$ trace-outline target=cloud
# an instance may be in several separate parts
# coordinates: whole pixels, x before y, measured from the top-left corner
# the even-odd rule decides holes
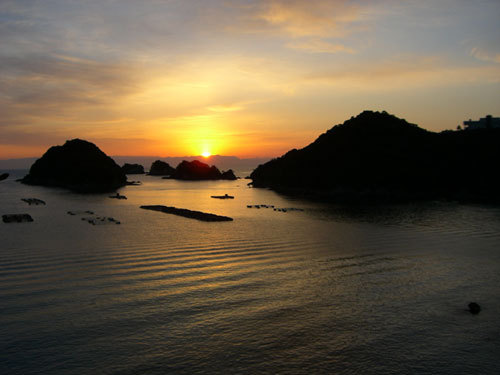
[[[215,112],[232,112],[239,111],[244,109],[244,107],[236,105],[216,105],[206,108],[210,111]]]
[[[360,17],[359,8],[348,1],[344,0],[315,0],[311,1],[293,0],[272,0],[268,1],[261,1],[256,16],[257,18],[263,20],[268,26],[279,30],[291,36],[296,37],[312,36],[321,37],[331,37],[344,35],[346,26],[356,20]]]
[[[470,54],[477,59],[482,61],[500,63],[500,53],[497,52],[487,51],[483,49],[478,47],[474,47],[473,49],[472,47]]]
[[[234,12],[233,17],[228,17],[233,22],[221,21],[227,32],[233,34],[246,33],[278,40],[287,48],[310,53],[329,53],[352,52],[352,49],[339,42],[333,42],[332,39],[343,39],[353,33],[366,29],[366,26],[360,27],[360,25],[367,16],[369,8],[361,0],[355,5],[352,1],[342,0],[258,0],[250,3],[238,1],[233,4]]]
[[[345,45],[337,43],[331,43],[324,40],[318,39],[311,39],[307,40],[295,40],[290,42],[286,44],[287,47],[293,49],[307,52],[312,53],[337,53],[339,52],[354,53],[353,49],[345,46]]]
[[[27,54],[10,56],[0,55],[0,64],[2,71],[0,82],[0,110],[3,115],[0,121],[0,126],[14,125],[10,122],[14,119],[18,122],[23,118],[25,123],[33,122],[33,118],[42,117],[55,119],[64,117],[68,119],[83,118],[90,116],[99,106],[105,112],[109,112],[110,106],[119,100],[139,90],[139,82],[137,74],[137,69],[124,63],[102,62],[66,56],[46,54]],[[85,116],[80,112],[85,110]]]
[[[338,86],[348,89],[360,90],[390,90],[395,89],[399,90],[413,87],[433,87],[441,85],[456,85],[472,83],[500,83],[500,67],[493,65],[486,67],[454,65],[443,58],[435,56],[401,56],[403,57],[374,61],[369,64],[354,64],[345,68],[325,69],[308,73],[304,76],[304,80],[313,84],[322,84]]]

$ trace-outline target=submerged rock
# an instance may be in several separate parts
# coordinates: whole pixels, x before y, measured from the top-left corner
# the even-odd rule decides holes
[[[34,221],[32,217],[28,214],[6,214],[1,216],[4,223],[13,223],[18,222],[16,223],[27,222],[32,222]]]
[[[45,201],[35,198],[22,198],[21,200],[29,204],[30,205],[44,205],[46,204]]]
[[[126,174],[143,174],[145,173],[144,168],[142,165],[138,164],[132,164],[126,163],[121,167],[123,172]]]
[[[94,144],[80,139],[75,139],[68,141],[62,146],[53,146],[39,159],[31,166],[29,174],[20,181],[26,184],[35,185],[61,187],[82,193],[95,193],[112,191],[126,184],[126,175],[117,164]]]
[[[125,199],[126,201],[127,197],[123,195],[121,195],[118,193],[116,193],[116,195],[109,196],[109,198],[119,199],[121,200]]]
[[[151,166],[148,174],[150,175],[159,176],[168,176],[172,175],[175,171],[176,170],[167,163],[160,160],[155,160],[157,161],[153,162]]]
[[[83,221],[93,225],[101,225],[116,224],[118,225],[122,223],[118,220],[112,217],[101,216],[97,216],[93,211],[88,210],[86,211],[67,211],[68,214],[72,216],[76,216],[85,215],[80,218],[82,222]],[[86,216],[89,215],[91,216]]]

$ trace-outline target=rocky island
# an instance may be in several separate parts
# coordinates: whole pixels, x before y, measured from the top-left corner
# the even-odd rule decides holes
[[[53,146],[39,159],[31,166],[29,173],[20,181],[25,184],[68,188],[73,191],[83,193],[92,193],[109,192],[126,185],[126,175],[113,159],[108,156],[92,143],[79,139],[68,140],[63,146]]]
[[[215,166],[210,166],[197,160],[189,161],[183,160],[177,167],[171,177],[175,179],[186,180],[236,180],[237,178],[234,173],[230,168],[228,171],[222,172]]]
[[[157,160],[152,163],[148,175],[159,176],[171,176],[175,171],[176,170],[167,163],[159,160]]]
[[[142,165],[138,164],[133,164],[125,163],[121,168],[125,174],[143,174],[145,173],[144,168]]]
[[[500,162],[500,129],[489,129],[431,132],[384,112],[365,111],[320,135],[314,142],[300,150],[295,149],[256,168],[250,176],[254,187],[269,187],[282,192],[341,202],[369,202],[406,201],[426,199],[445,199],[462,201],[499,202],[500,178],[497,170]]]

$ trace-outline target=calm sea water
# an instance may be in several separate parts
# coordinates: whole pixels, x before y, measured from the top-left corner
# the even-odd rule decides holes
[[[109,199],[106,195],[78,195],[63,190],[22,185],[11,179],[0,182],[0,213],[30,213],[34,223],[0,224],[0,374],[259,374],[499,374],[500,364],[500,208],[439,203],[398,206],[348,208],[290,199],[268,190],[247,188],[247,180],[212,182],[182,182],[146,176],[129,176],[144,181],[143,186],[129,186],[119,190],[128,200]],[[141,204],[160,204],[205,211],[233,217],[234,222],[208,223],[140,209]],[[121,224],[91,225],[66,211],[88,210],[120,220]],[[253,203],[300,208],[305,211],[277,212],[270,209],[246,208]],[[484,309],[475,317],[464,310],[470,301],[479,302]],[[19,199],[33,197],[46,201],[47,206],[29,206]],[[209,196],[229,193],[235,200],[216,200]]]

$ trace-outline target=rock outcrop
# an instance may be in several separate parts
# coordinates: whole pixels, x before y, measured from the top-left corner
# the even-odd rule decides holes
[[[63,146],[53,146],[39,159],[32,165],[28,174],[20,181],[26,184],[59,187],[66,188],[76,192],[85,193],[96,193],[113,191],[126,184],[126,175],[117,164],[94,144],[80,139],[68,140]]]
[[[222,173],[221,179],[228,180],[236,180],[237,178],[234,173],[232,169],[230,169]]]
[[[9,173],[4,173],[0,175],[0,181],[7,179],[9,175]]]
[[[219,180],[223,179],[228,180],[236,180],[236,177],[231,169],[221,173],[219,169],[215,166],[210,166],[197,160],[192,161],[182,161],[177,167],[172,175],[172,178],[183,180]]]
[[[167,163],[159,160],[154,161],[151,166],[148,174],[150,175],[157,176],[171,176],[175,171],[176,170]]]
[[[250,176],[255,187],[270,187],[279,191],[321,199],[348,202],[372,201],[377,202],[431,199],[449,199],[463,201],[500,201],[500,176],[496,171],[500,162],[500,129],[488,129],[473,131],[445,131],[438,133],[431,132],[384,112],[366,111],[340,125],[335,126],[317,138],[314,142],[300,150],[293,150],[256,168]]]
[[[145,173],[144,168],[142,165],[138,164],[133,164],[125,163],[121,168],[125,174],[143,174]]]
[[[30,205],[46,205],[46,202],[37,198],[21,198],[21,200],[29,204]]]
[[[28,222],[32,222],[34,221],[32,217],[28,214],[6,214],[1,216],[4,223],[15,223]]]
[[[481,308],[479,304],[475,302],[472,302],[468,304],[469,311],[470,313],[476,315],[474,314],[479,314],[479,313],[481,310]]]
[[[216,180],[221,179],[222,175],[218,168],[214,166],[210,166],[197,160],[191,161],[182,161],[176,168],[174,174],[171,176],[176,179],[187,180]]]

